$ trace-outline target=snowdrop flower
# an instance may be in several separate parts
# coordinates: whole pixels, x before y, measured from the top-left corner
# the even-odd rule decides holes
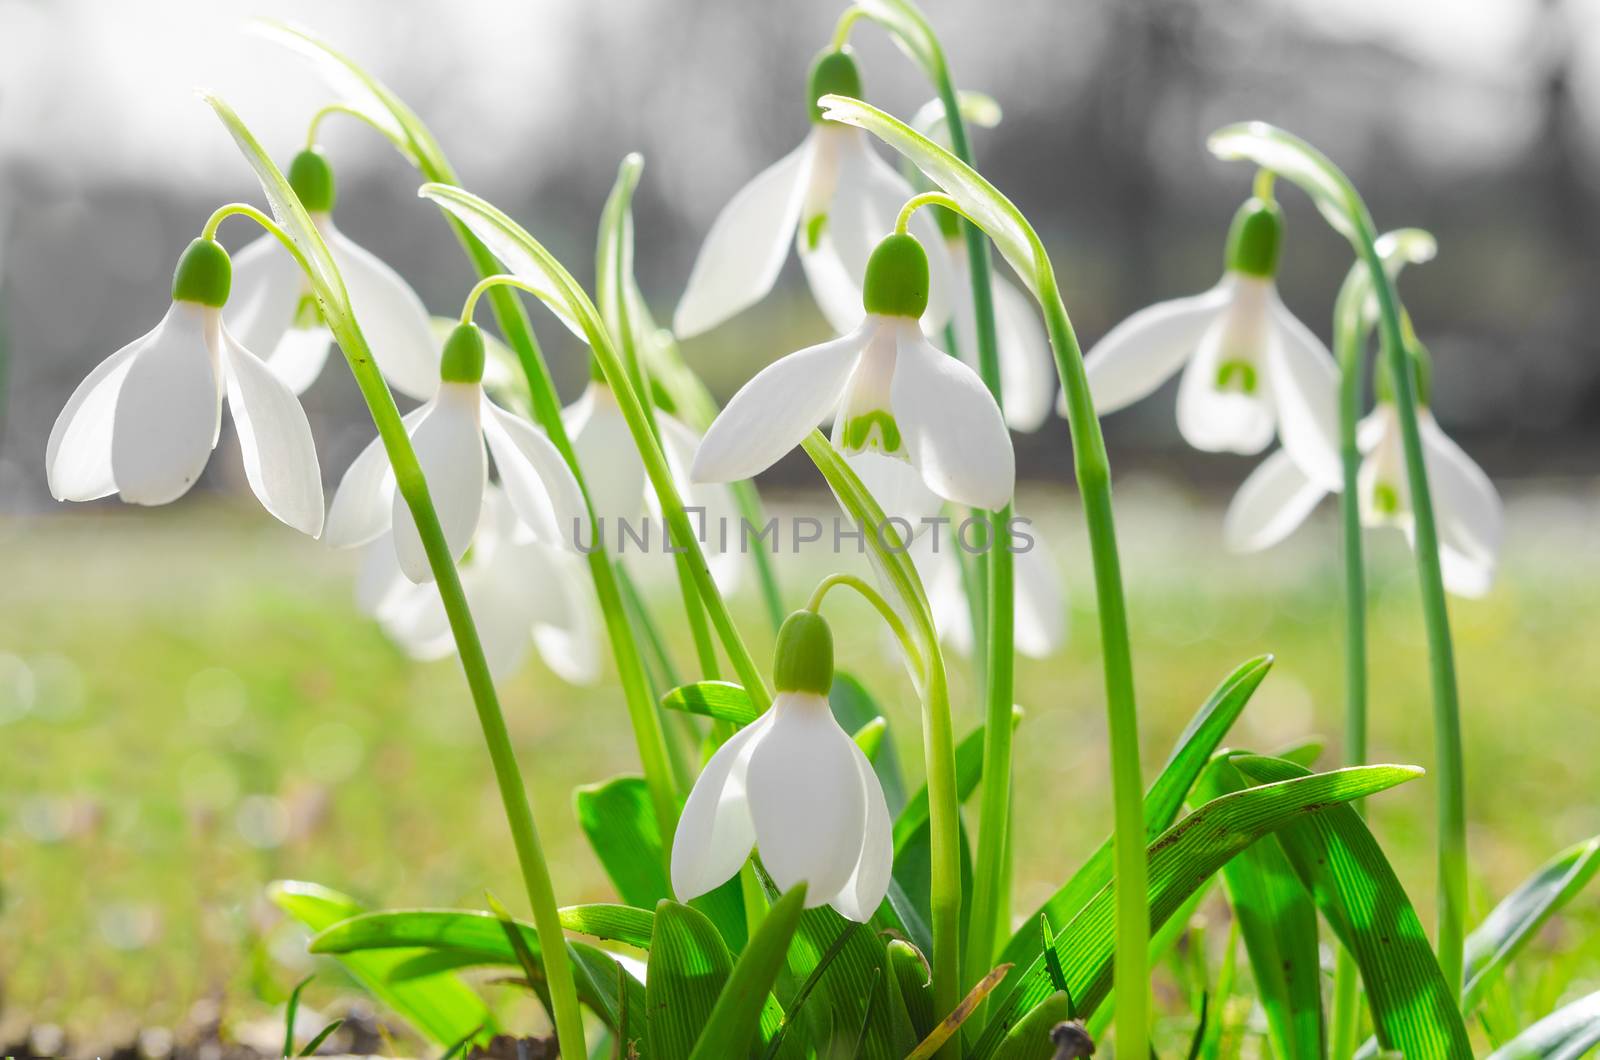
[[[1490,479],[1442,430],[1425,402],[1417,408],[1425,464],[1434,503],[1443,579],[1448,591],[1463,597],[1482,597],[1492,585],[1503,533],[1503,507]],[[1223,531],[1230,547],[1237,551],[1258,551],[1277,543],[1299,526],[1328,491],[1310,480],[1282,450],[1268,459],[1248,477],[1229,506]],[[1356,480],[1362,526],[1398,526],[1414,545],[1415,528],[1397,410],[1390,396],[1380,394],[1378,405],[1358,426],[1357,443],[1364,457]]]
[[[712,424],[695,455],[690,476],[700,482],[724,482],[753,476],[777,461],[831,415],[835,416],[834,441],[846,453],[878,457],[872,470],[881,480],[865,482],[877,497],[905,485],[905,480],[949,501],[978,508],[999,509],[1011,500],[1015,481],[1014,454],[1000,411],[975,371],[929,344],[916,324],[927,305],[928,260],[916,238],[898,233],[881,241],[868,266],[864,297],[866,320],[846,336],[781,357],[746,383]]]
[[[649,488],[645,467],[611,387],[596,373],[579,399],[563,411],[562,417],[580,467],[584,470],[590,503],[606,540],[615,541],[620,523],[636,526],[647,511],[664,531],[665,525],[654,490]],[[701,437],[675,416],[658,411],[656,420],[665,457],[687,508],[699,509],[702,547],[716,582],[725,593],[737,588],[741,566],[737,553],[718,548],[721,527],[738,527],[739,509],[726,485],[694,483],[687,472]]]
[[[1037,532],[1014,520],[1012,533],[1018,550],[1013,553],[1014,573],[1014,643],[1017,651],[1031,658],[1047,658],[1061,648],[1067,639],[1068,615],[1065,591],[1056,562]],[[962,580],[960,559],[955,550],[962,547],[957,540],[926,535],[912,544],[909,552],[925,586],[929,607],[942,640],[964,656],[970,657],[974,649],[972,618]]]
[[[540,541],[575,547],[575,530],[588,519],[580,489],[556,447],[529,422],[489,401],[481,388],[486,346],[481,331],[473,324],[460,325],[445,344],[436,395],[403,419],[429,489],[452,559],[460,561],[477,531],[484,506],[488,468],[485,442],[516,514]],[[399,568],[414,583],[433,579],[422,541],[404,497],[400,494],[381,439],[375,439],[350,465],[335,495],[328,517],[327,540],[337,548],[363,545],[390,531]]]
[[[887,895],[893,854],[892,828],[882,788],[867,758],[834,719],[827,697],[833,674],[833,641],[826,621],[814,612],[792,613],[780,631],[774,670],[776,697],[770,709],[723,744],[707,763],[686,802],[673,842],[670,877],[678,898],[685,901],[708,892],[737,873],[755,846],[776,886],[783,892],[804,881],[807,908],[828,904],[846,918],[865,923]]]
[[[736,194],[715,220],[691,272],[686,291],[676,311],[673,330],[682,338],[704,333],[760,300],[775,284],[793,241],[818,307],[838,334],[849,332],[862,321],[862,294],[869,257],[880,239],[889,234],[901,207],[913,195],[907,181],[874,151],[864,130],[824,121],[815,101],[828,92],[861,97],[861,77],[849,50],[822,52],[811,69],[807,100],[813,128],[799,147],[758,175]],[[929,218],[918,216],[913,227],[932,251],[930,311],[924,323],[931,330],[942,328],[949,315],[950,275],[943,247]]]
[[[419,297],[395,271],[336,229],[331,218],[335,197],[333,171],[320,149],[311,147],[294,157],[286,176],[329,248],[348,293],[352,309],[386,378],[397,390],[420,401],[432,396],[438,385],[438,345],[431,331],[429,315]],[[307,389],[321,373],[333,341],[306,276],[290,255],[270,236],[263,236],[240,251],[236,259],[236,296],[227,317],[247,347],[261,351],[269,367],[298,394]]]
[[[1277,204],[1252,197],[1237,212],[1230,229],[1223,279],[1209,292],[1148,307],[1116,326],[1088,353],[1084,364],[1098,413],[1104,415],[1140,400],[1185,365],[1177,401],[1178,427],[1186,441],[1200,450],[1252,454],[1263,451],[1277,432],[1289,454],[1307,475],[1331,489],[1340,481],[1336,411],[1337,371],[1330,352],[1281,304],[1274,282],[1282,224]]]
[[[491,673],[498,679],[515,674],[526,658],[530,645],[537,646],[547,665],[561,678],[573,684],[593,684],[601,673],[598,606],[581,561],[574,552],[540,541],[518,518],[502,487],[490,485],[486,493],[481,524],[460,569],[461,583],[475,621]],[[358,605],[378,620],[386,632],[414,658],[431,660],[453,656],[457,648],[436,586],[415,584],[400,571],[392,541],[386,533],[366,547],[357,587]]]
[[[234,418],[249,486],[272,515],[314,538],[323,529],[323,497],[318,459],[307,419],[294,394],[233,336],[220,315],[230,291],[231,261],[221,245],[209,239],[196,239],[182,255],[174,277],[172,307],[154,329],[101,362],[76,389],[55,422],[47,444],[47,478],[57,500],[85,501],[117,493],[127,503],[162,505],[183,496],[196,482],[218,441],[224,396]]]

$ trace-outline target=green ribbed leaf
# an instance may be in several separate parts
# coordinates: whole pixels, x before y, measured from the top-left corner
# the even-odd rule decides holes
[[[1299,878],[1360,969],[1379,1046],[1403,1053],[1408,1060],[1471,1058],[1471,1050],[1455,997],[1445,982],[1420,921],[1390,865],[1359,815],[1347,806],[1328,806],[1320,813],[1280,828],[1277,838]],[[1240,756],[1231,760],[1244,776],[1259,783],[1288,783],[1309,778],[1303,768],[1280,759]]]
[[[722,1060],[749,1054],[765,1010],[775,1010],[776,1019],[782,1019],[770,992],[783,965],[786,951],[795,932],[803,909],[805,887],[801,885],[793,889],[772,905],[734,967],[694,1047],[694,1060]],[[762,1038],[770,1037],[777,1027],[772,1024]]]
[[[671,689],[662,697],[661,705],[666,708],[726,721],[741,727],[756,720],[760,715],[746,690],[741,685],[722,681],[701,681]]]
[[[653,1060],[688,1060],[702,1029],[707,1024],[733,969],[732,957],[713,922],[693,908],[664,899],[656,908],[646,989],[649,1033]]]
[[[1050,1060],[1057,1055],[1057,1049],[1051,1038],[1051,1031],[1057,1024],[1071,1019],[1071,1004],[1065,992],[1057,991],[1036,1006],[1006,1034],[994,1054],[996,1060]]]
[[[1512,1040],[1490,1055],[1486,1060],[1578,1060],[1600,1043],[1600,991],[1568,1004],[1533,1024]]]
[[[1145,795],[1146,838],[1152,841],[1173,823],[1193,784],[1272,666],[1272,656],[1260,656],[1239,666],[1222,682],[1187,725],[1164,769]],[[1112,841],[1109,837],[1062,888],[1028,918],[1003,949],[1000,960],[1026,968],[1041,954],[1042,944],[1037,925],[1042,915],[1054,926],[1069,923],[1113,877]]]
[[[829,695],[829,702],[835,717],[847,732],[856,732],[876,719],[887,720],[874,697],[857,678],[844,671],[836,671]],[[898,815],[906,802],[906,791],[898,755],[892,739],[883,739],[876,756],[869,755],[883,791],[890,815]]]
[[[390,982],[389,975],[395,966],[419,954],[417,950],[388,952],[351,952],[340,955],[340,963],[372,996],[434,1043],[445,1046],[482,1032],[485,1037],[494,1033],[496,1022],[480,997],[456,976],[438,973],[402,982]],[[330,889],[302,881],[277,881],[268,887],[269,900],[313,932],[321,932],[344,920],[361,915],[365,911],[353,899]]]
[[[1152,930],[1158,930],[1216,871],[1258,838],[1332,804],[1365,797],[1420,776],[1423,771],[1409,766],[1381,765],[1344,769],[1252,788],[1211,801],[1167,829],[1149,848],[1149,900]],[[1108,883],[1056,937],[1054,947],[1079,1014],[1091,1014],[1104,1000],[1112,985],[1115,894]],[[1041,954],[995,1011],[973,1054],[980,1059],[992,1056],[1003,1038],[1029,1011],[1055,991]]]

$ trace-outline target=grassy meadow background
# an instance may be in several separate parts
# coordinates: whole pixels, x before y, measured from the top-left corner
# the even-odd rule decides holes
[[[210,496],[148,512],[109,504],[0,521],[0,749],[0,1039],[44,1021],[96,1039],[147,1025],[181,1026],[199,1010],[240,1022],[264,1018],[312,965],[301,934],[263,899],[263,884],[279,876],[318,880],[380,905],[482,905],[486,888],[522,910],[510,845],[462,678],[454,663],[411,663],[352,605],[353,554],[335,553],[274,523],[248,504]],[[1600,831],[1600,727],[1593,719],[1600,692],[1600,487],[1571,481],[1508,483],[1510,532],[1503,578],[1485,601],[1452,601],[1465,714],[1477,915],[1555,850]],[[1155,770],[1190,713],[1235,663],[1271,651],[1278,661],[1229,743],[1267,751],[1318,733],[1337,761],[1342,688],[1336,527],[1330,503],[1288,545],[1253,559],[1223,553],[1217,499],[1143,477],[1118,480],[1118,511],[1130,592],[1146,771]],[[1017,913],[1027,914],[1097,845],[1110,826],[1103,713],[1085,545],[1078,511],[1064,488],[1033,485],[1020,500],[1051,544],[1071,591],[1071,642],[1056,658],[1018,663],[1017,818]],[[535,659],[501,691],[563,903],[608,900],[608,884],[574,823],[572,788],[636,768],[614,676],[593,690],[565,686]],[[1432,751],[1424,648],[1409,554],[1397,534],[1372,535],[1372,758],[1429,765]],[[862,677],[886,707],[908,776],[921,777],[914,697],[869,614],[842,596],[832,599],[840,665]],[[1530,1009],[1548,1011],[1547,982],[1570,976],[1573,995],[1600,982],[1600,893],[1591,892],[1548,928],[1511,977]],[[1371,800],[1374,825],[1427,923],[1431,922],[1433,788],[1426,778]],[[793,603],[833,564],[821,552],[779,558],[785,592]],[[952,659],[958,731],[973,727],[980,712],[966,663]],[[310,1004],[338,1008],[354,991],[329,964],[306,994]],[[749,589],[738,605],[759,655],[766,655],[771,635]],[[676,630],[675,588],[645,572],[662,626]],[[770,502],[778,512],[823,513],[821,494],[791,493]],[[691,671],[688,643],[674,642],[679,667]],[[1219,923],[1216,902],[1199,914]]]

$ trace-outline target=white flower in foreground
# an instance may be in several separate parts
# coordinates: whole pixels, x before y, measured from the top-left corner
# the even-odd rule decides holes
[[[319,148],[302,151],[291,163],[287,177],[330,250],[347,291],[352,309],[382,373],[397,390],[420,401],[432,396],[438,385],[439,346],[432,333],[429,316],[420,298],[395,271],[335,228],[331,216],[335,196],[332,170]],[[321,373],[333,342],[305,273],[273,236],[265,235],[242,249],[236,257],[235,297],[226,316],[247,347],[260,350],[268,366],[298,394],[308,388]]]
[[[717,216],[695,263],[674,320],[674,331],[682,338],[704,333],[760,300],[772,289],[794,242],[817,305],[837,333],[849,332],[862,321],[862,290],[868,261],[876,243],[891,232],[900,209],[913,194],[907,181],[872,149],[868,135],[860,129],[824,121],[814,101],[827,93],[861,96],[860,76],[848,51],[827,51],[817,58],[808,81],[808,108],[814,126],[800,146],[744,186]],[[924,323],[931,330],[942,328],[949,315],[949,292],[953,291],[943,245],[930,219],[919,214],[912,228],[932,250],[931,309]]]
[[[780,892],[806,882],[806,907],[829,905],[851,921],[866,922],[887,894],[893,857],[892,827],[881,785],[865,755],[834,718],[826,696],[832,680],[832,639],[826,622],[816,613],[801,611],[790,616],[780,631],[774,669],[776,697],[770,710],[731,737],[709,760],[688,797],[673,840],[670,877],[678,899],[685,901],[706,893],[737,873],[754,846]]]
[[[1493,484],[1475,462],[1442,431],[1427,405],[1418,407],[1419,426],[1436,521],[1444,586],[1457,596],[1483,596],[1492,585],[1503,534],[1503,507]],[[1299,526],[1328,491],[1310,480],[1285,452],[1274,453],[1245,480],[1229,507],[1223,527],[1226,541],[1235,551],[1258,551],[1277,543]],[[1357,478],[1362,525],[1369,527],[1395,526],[1415,545],[1415,525],[1401,439],[1398,412],[1391,401],[1384,400],[1359,424],[1357,441],[1364,458]]]
[[[482,519],[472,546],[460,565],[461,582],[492,674],[499,680],[518,671],[532,645],[536,645],[549,668],[571,684],[592,685],[600,676],[600,621],[592,588],[581,560],[573,551],[542,542],[518,519],[503,489],[492,484],[486,493]],[[456,645],[436,585],[414,583],[400,572],[392,542],[386,534],[366,547],[357,588],[358,605],[378,620],[386,632],[415,659],[440,659],[455,655]]]
[[[602,379],[594,377],[578,400],[563,410],[562,418],[584,477],[591,505],[609,547],[615,547],[621,525],[650,527],[650,548],[665,555],[664,522],[655,492],[649,485],[644,465],[612,388]],[[726,593],[736,589],[742,567],[738,553],[739,511],[729,488],[722,484],[695,483],[687,472],[701,437],[678,418],[658,411],[656,421],[664,454],[685,505],[699,533],[708,565],[719,587]],[[723,527],[732,549],[722,549]],[[642,524],[640,519],[648,513],[654,524]]]
[[[580,489],[556,447],[531,423],[487,400],[481,383],[485,354],[483,335],[476,325],[463,324],[445,344],[436,396],[403,418],[453,559],[461,560],[479,527],[487,484],[488,464],[485,442],[514,511],[540,541],[576,548],[575,531],[588,520]],[[391,529],[400,571],[416,583],[432,580],[432,573],[411,511],[398,489],[382,439],[376,439],[352,462],[336,492],[327,520],[327,540],[336,547],[355,547],[372,541]]]
[[[1026,527],[1026,542],[1013,530],[1019,550],[1013,553],[1014,577],[1014,644],[1017,651],[1031,658],[1046,658],[1064,646],[1068,629],[1068,613],[1065,590],[1058,566],[1034,527]],[[972,656],[974,644],[971,612],[962,580],[960,542],[951,536],[958,530],[954,526],[936,541],[927,534],[911,546],[910,554],[923,580],[933,618],[942,639],[964,656]],[[968,554],[968,562],[983,563],[982,554]]]
[[[904,234],[884,239],[871,258],[864,297],[867,319],[849,335],[784,356],[743,385],[710,427],[695,456],[690,475],[698,482],[725,482],[753,476],[776,462],[830,416],[835,418],[834,441],[845,453],[877,455],[877,470],[886,472],[894,461],[902,478],[914,476],[934,495],[972,507],[998,509],[1010,501],[1016,478],[1011,440],[998,406],[973,370],[929,344],[916,323],[927,305],[928,261],[916,239]],[[880,483],[866,482],[876,495]]]
[[[996,347],[1001,373],[1001,393],[1005,420],[1012,429],[1027,432],[1038,431],[1050,415],[1058,389],[1055,365],[1044,327],[1038,316],[1034,300],[993,270],[991,286],[996,332]],[[954,297],[952,321],[958,354],[971,368],[978,369],[976,324],[971,297]],[[965,242],[957,236],[948,236],[947,243],[957,291],[965,292],[970,284]]]
[[[230,333],[220,316],[230,288],[230,263],[226,252],[214,240],[198,239],[183,253],[173,281],[173,306],[152,331],[122,348],[97,366],[73,393],[57,419],[48,440],[46,460],[49,489],[59,501],[86,501],[116,493],[129,503],[156,505],[179,499],[195,484],[219,439],[223,398],[227,400],[237,429],[248,483],[269,512],[285,523],[315,538],[323,528],[323,497],[319,465],[309,423],[294,394]]]
[[[1098,414],[1105,415],[1147,396],[1185,364],[1177,402],[1178,427],[1187,442],[1200,450],[1252,454],[1263,451],[1277,432],[1290,455],[1310,477],[1332,489],[1340,482],[1337,436],[1337,370],[1329,351],[1281,302],[1274,281],[1282,224],[1277,205],[1252,198],[1237,213],[1230,231],[1223,278],[1212,291],[1147,307],[1116,326],[1085,357],[1085,368]]]

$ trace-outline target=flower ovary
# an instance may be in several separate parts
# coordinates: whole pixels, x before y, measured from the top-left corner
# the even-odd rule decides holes
[[[214,239],[198,238],[191,242],[182,255],[175,271],[172,288],[173,301],[195,302],[210,307],[221,307],[226,303],[231,287],[231,261],[225,250]]]
[[[790,614],[779,630],[774,660],[774,687],[779,692],[803,692],[826,696],[831,688],[833,673],[833,640],[830,627],[820,614],[806,609]]]
[[[459,324],[452,332],[444,345],[440,367],[441,381],[449,383],[481,383],[485,362],[485,345],[481,329],[474,323]]]
[[[869,259],[865,274],[863,297],[866,313],[884,316],[921,317],[928,304],[930,277],[927,255],[917,240],[908,234],[891,234],[879,243]]]
[[[850,51],[848,48],[838,50],[825,50],[818,55],[811,68],[808,78],[808,111],[813,122],[824,121],[817,101],[821,96],[831,94],[862,98],[862,84],[859,70]]]
[[[289,183],[307,211],[313,213],[326,213],[333,209],[335,198],[335,184],[331,166],[320,147],[311,147],[302,151],[294,157],[286,175]]]
[[[1280,247],[1283,224],[1281,209],[1276,203],[1253,197],[1245,202],[1236,213],[1230,227],[1224,266],[1230,271],[1251,276],[1267,278],[1275,275]]]

